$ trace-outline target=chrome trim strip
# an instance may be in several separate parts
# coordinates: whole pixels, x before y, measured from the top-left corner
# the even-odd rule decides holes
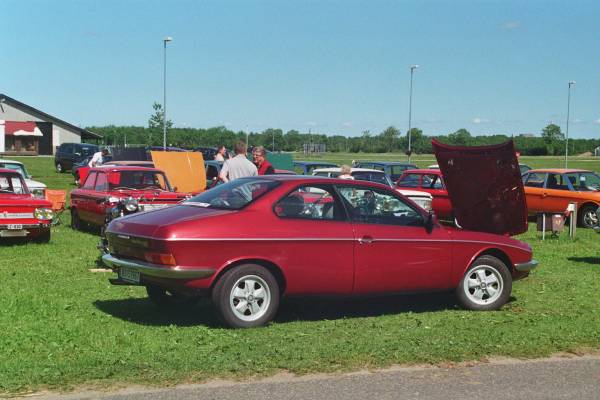
[[[530,271],[538,266],[538,261],[532,259],[531,261],[524,263],[518,263],[514,264],[514,266],[517,271],[524,272]]]
[[[178,238],[160,238],[142,235],[132,235],[131,238],[140,238],[157,240],[162,241],[206,241],[210,242],[219,241],[227,242],[236,241],[280,241],[284,242],[295,241],[354,241],[358,242],[360,238],[331,238],[309,237],[286,238],[276,237],[254,238],[250,237],[244,238],[188,238],[184,237]],[[390,238],[378,238],[374,237],[373,242],[440,242],[463,243],[488,244],[489,245],[510,247],[525,251],[527,250],[521,247],[504,243],[490,242],[486,241],[451,239],[412,239]],[[118,233],[108,231],[109,234],[119,235]]]
[[[109,254],[102,255],[102,262],[107,266],[114,270],[124,267],[137,271],[142,275],[164,278],[183,279],[200,279],[207,278],[213,275],[216,269],[211,268],[204,268],[184,269],[179,266],[175,266],[171,267],[148,263],[136,260],[128,260],[120,259]]]

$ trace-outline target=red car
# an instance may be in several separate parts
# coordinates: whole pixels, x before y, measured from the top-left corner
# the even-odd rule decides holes
[[[31,195],[21,174],[13,170],[4,169],[0,169],[0,238],[8,238],[12,237],[31,238],[43,242],[49,242],[51,235],[50,228],[53,216],[51,208],[51,203],[43,199],[36,198]]]
[[[108,161],[102,165],[107,166],[107,165],[114,166],[118,165],[121,166],[127,166],[146,167],[153,168],[155,164],[151,161]],[[75,185],[79,186],[79,185],[85,181],[89,172],[91,168],[87,165],[84,165],[73,169],[73,175],[75,179]]]
[[[413,189],[429,193],[433,196],[432,207],[438,217],[445,219],[454,219],[452,205],[442,177],[442,172],[438,169],[414,169],[412,170],[405,170],[396,183],[396,188]]]
[[[107,211],[111,209],[118,203],[122,201],[127,201],[126,206],[133,211],[147,211],[164,207],[175,204],[186,198],[186,194],[173,191],[166,176],[163,171],[153,168],[126,166],[111,166],[107,165],[90,169],[85,181],[81,187],[72,191],[70,196],[71,224],[74,229],[81,228],[82,223],[100,226],[104,224]]]
[[[102,257],[104,263],[118,273],[118,277],[110,281],[116,285],[145,285],[150,300],[161,305],[172,305],[191,300],[200,295],[211,296],[221,320],[230,327],[253,327],[268,323],[276,314],[281,296],[302,296],[322,294],[357,295],[392,292],[406,292],[455,289],[459,301],[465,308],[477,310],[496,310],[509,299],[513,280],[525,277],[538,263],[532,259],[532,249],[525,243],[500,235],[453,229],[438,224],[434,217],[389,186],[369,182],[310,176],[269,175],[238,179],[205,192],[173,207],[117,219],[107,227],[109,253]]]

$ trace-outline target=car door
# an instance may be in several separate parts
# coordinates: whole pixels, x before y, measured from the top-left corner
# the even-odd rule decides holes
[[[92,202],[97,172],[93,170],[87,177],[80,189],[74,190],[71,194],[71,201],[72,207],[76,208],[79,218],[84,221],[88,222],[92,222],[92,207],[91,202]]]
[[[107,173],[103,172],[98,172],[93,190],[90,194],[89,203],[90,221],[96,225],[103,225],[105,221],[107,202],[105,200],[108,196],[108,184]]]
[[[278,240],[283,240],[279,250],[272,255],[280,264],[285,266],[287,282],[286,293],[291,294],[351,294],[354,281],[354,234],[341,200],[330,185],[302,185],[293,190],[277,202],[273,208],[276,217],[275,228],[281,231]]]
[[[368,187],[355,187],[339,185],[338,189],[347,206],[352,223],[356,240],[354,250],[355,276],[354,292],[360,294],[435,289],[441,289],[450,287],[452,248],[449,232],[437,224],[429,232],[425,227],[426,217],[401,197],[390,191]]]
[[[567,208],[569,203],[575,201],[577,196],[572,187],[566,175],[559,173],[551,173],[547,173],[547,177],[544,190],[542,194],[541,206],[541,210],[545,212],[564,212]]]
[[[529,172],[523,176],[523,181],[526,198],[527,207],[529,213],[539,212],[543,211],[542,200],[547,194],[544,185],[548,174],[539,172]]]
[[[439,217],[450,218],[452,215],[452,208],[451,201],[443,182],[441,175],[435,174],[423,174],[422,177],[420,190],[430,193],[433,197],[432,206],[433,209]]]

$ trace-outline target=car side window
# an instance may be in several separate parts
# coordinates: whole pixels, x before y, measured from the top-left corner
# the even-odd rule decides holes
[[[274,210],[275,214],[281,218],[288,218],[318,220],[340,221],[346,219],[344,209],[340,202],[334,194],[332,188],[327,186],[301,186],[290,193],[282,199],[275,205]]]
[[[441,177],[435,174],[430,174],[426,175],[423,175],[422,186],[423,188],[432,189],[443,189],[443,186],[441,181]]]
[[[105,173],[99,173],[98,172],[97,177],[95,184],[95,190],[98,191],[103,191],[101,192],[107,191],[108,187],[108,182],[107,177]],[[86,182],[87,184],[87,179]]]
[[[416,188],[420,186],[419,185],[420,174],[406,174],[398,181],[397,186],[402,187],[412,187]]]
[[[421,226],[425,223],[421,214],[399,198],[390,193],[376,189],[361,187],[353,187],[347,186],[337,188],[344,199],[350,212],[351,217],[354,222],[376,224],[407,226]]]
[[[83,183],[82,189],[94,190],[92,189],[94,189],[97,172],[91,172],[87,177],[84,184]]]
[[[550,173],[548,176],[546,183],[546,188],[548,189],[565,190],[570,190],[569,187],[568,183],[566,182],[566,178],[561,174]]]
[[[523,177],[524,185],[524,186],[542,188],[544,184],[545,178],[546,180],[546,174],[542,173],[529,173]]]

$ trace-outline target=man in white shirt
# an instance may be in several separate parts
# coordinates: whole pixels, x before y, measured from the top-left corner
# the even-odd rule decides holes
[[[88,164],[89,167],[96,167],[102,165],[104,161],[104,157],[106,157],[109,153],[108,154],[108,149],[104,148],[100,151],[95,153],[94,154]]]
[[[246,157],[247,148],[245,142],[240,141],[234,145],[234,149],[236,156],[225,161],[220,172],[219,177],[224,183],[238,178],[249,176],[257,176],[258,172],[256,166],[250,161]]]

